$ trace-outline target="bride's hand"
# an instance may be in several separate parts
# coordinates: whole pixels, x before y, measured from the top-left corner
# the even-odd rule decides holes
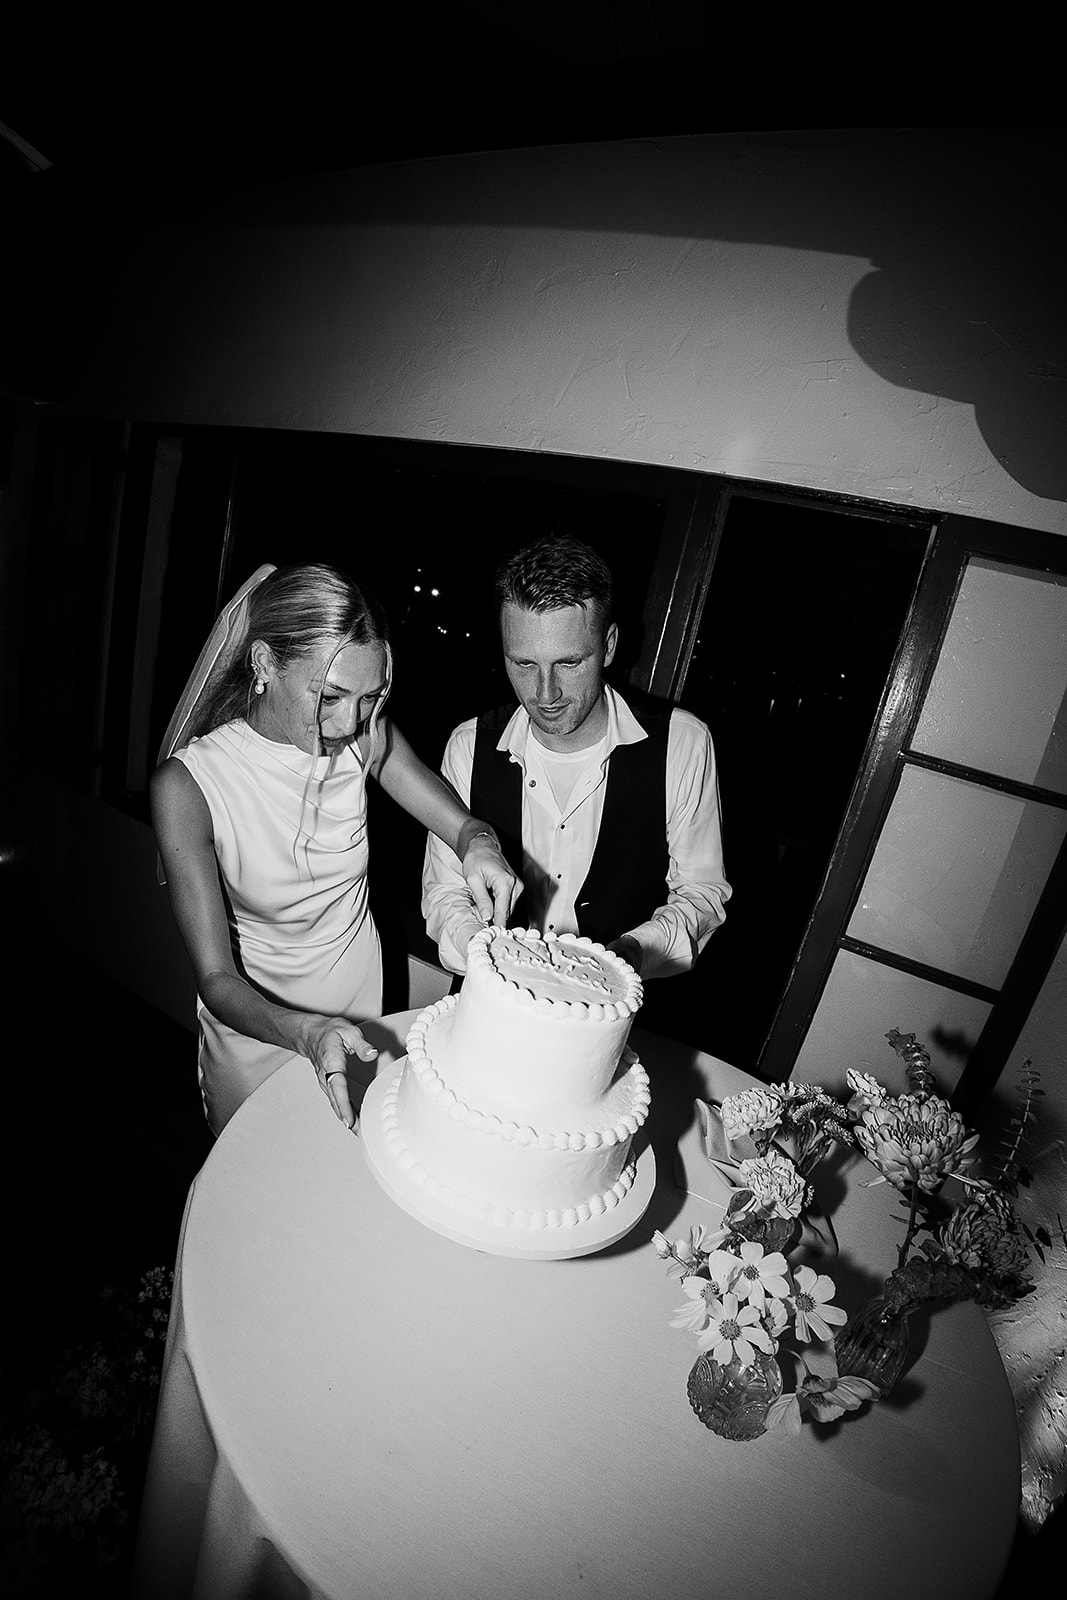
[[[379,1052],[365,1037],[357,1025],[342,1017],[309,1017],[304,1033],[304,1048],[302,1052],[311,1061],[320,1085],[335,1113],[347,1128],[355,1130],[357,1118],[352,1106],[347,1081],[348,1058],[353,1055],[363,1062],[374,1062]]]
[[[471,838],[462,857],[462,873],[482,924],[495,923],[503,928],[508,926],[511,912],[522,891],[522,884],[507,862],[494,835],[488,832],[480,832]]]

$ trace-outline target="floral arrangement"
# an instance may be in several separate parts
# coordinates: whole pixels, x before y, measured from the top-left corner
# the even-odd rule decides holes
[[[1024,1103],[989,1177],[975,1171],[977,1137],[936,1090],[928,1053],[910,1036],[892,1030],[887,1041],[904,1060],[910,1091],[895,1097],[867,1073],[848,1072],[850,1096],[845,1102],[816,1086],[791,1082],[746,1090],[715,1106],[698,1103],[706,1156],[733,1189],[720,1229],[694,1228],[687,1239],[672,1242],[657,1231],[652,1241],[670,1276],[679,1277],[686,1301],[670,1318],[671,1326],[695,1334],[701,1355],[690,1376],[689,1397],[701,1420],[728,1438],[751,1438],[777,1426],[797,1434],[804,1416],[828,1422],[879,1398],[892,1385],[878,1342],[890,1323],[903,1335],[903,1318],[923,1301],[973,1298],[986,1308],[1007,1305],[1033,1288],[1026,1275],[1032,1239],[1017,1219],[1010,1196],[1020,1176],[1019,1149],[1039,1088],[1028,1062],[1024,1070]],[[834,1304],[834,1280],[807,1264],[791,1265],[786,1255],[801,1245],[826,1253],[837,1248],[828,1223],[820,1227],[811,1173],[834,1146],[857,1147],[879,1172],[873,1183],[889,1183],[905,1197],[905,1232],[895,1266],[873,1310],[875,1360],[868,1359],[869,1327]],[[941,1191],[949,1178],[963,1186],[964,1203],[949,1207]],[[783,1395],[785,1367],[795,1367],[795,1388]],[[907,1352],[903,1336],[898,1341],[900,1361]]]
[[[819,1421],[829,1421],[879,1396],[877,1387],[865,1379],[837,1372],[833,1328],[845,1324],[846,1312],[831,1302],[836,1288],[830,1278],[806,1265],[790,1266],[781,1250],[766,1251],[765,1246],[729,1225],[709,1238],[702,1227],[691,1230],[690,1240],[672,1244],[658,1231],[653,1237],[657,1253],[669,1262],[668,1273],[679,1276],[686,1303],[670,1317],[671,1326],[693,1332],[705,1358],[691,1376],[690,1399],[703,1420],[728,1437],[747,1439],[777,1426],[797,1434],[805,1410]],[[782,1360],[790,1352],[798,1366],[795,1390],[783,1397]],[[707,1388],[713,1404],[707,1415],[694,1389],[693,1379]],[[752,1227],[751,1214],[742,1220],[745,1228]],[[767,1220],[780,1220],[773,1211]]]
[[[970,1131],[945,1099],[937,1095],[928,1053],[909,1035],[892,1030],[886,1039],[904,1061],[912,1092],[893,1097],[871,1076],[853,1071],[846,1076],[853,1093],[847,1109],[855,1124],[856,1142],[881,1175],[873,1183],[888,1182],[906,1198],[906,1225],[896,1267],[886,1281],[884,1297],[889,1314],[906,1314],[928,1299],[951,1301],[972,1298],[987,1309],[1007,1307],[1034,1288],[1028,1274],[1033,1239],[1022,1226],[1011,1201],[1020,1180],[1019,1154],[1024,1131],[1033,1116],[1033,1101],[1044,1093],[1028,1061],[1023,1068],[1023,1104],[986,1176],[977,1171],[977,1134]],[[963,1189],[965,1202],[949,1208],[941,1193],[947,1179],[954,1179]],[[918,1253],[911,1252],[921,1233]]]

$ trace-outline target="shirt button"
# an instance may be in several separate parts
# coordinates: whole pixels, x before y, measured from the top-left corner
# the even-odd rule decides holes
[[[531,777],[528,781],[528,786],[532,788],[536,786],[536,780]]]

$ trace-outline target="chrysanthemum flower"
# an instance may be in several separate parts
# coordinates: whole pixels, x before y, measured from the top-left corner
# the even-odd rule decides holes
[[[969,1153],[977,1142],[978,1134],[969,1134],[961,1116],[942,1098],[934,1096],[923,1099],[908,1094],[867,1108],[856,1130],[857,1142],[885,1179],[900,1189],[909,1190],[914,1182],[924,1193],[935,1193],[946,1177],[960,1173],[969,1163]]]
[[[824,1341],[833,1338],[830,1324],[843,1325],[847,1320],[847,1312],[829,1303],[835,1291],[835,1284],[827,1275],[817,1274],[809,1266],[799,1266],[794,1272],[795,1289],[790,1301],[794,1310],[796,1337],[805,1343],[813,1338]]]
[[[709,1304],[709,1324],[699,1336],[699,1347],[721,1365],[726,1366],[736,1357],[746,1366],[753,1362],[757,1349],[768,1354],[773,1353],[773,1342],[761,1323],[759,1311],[751,1304],[741,1305],[733,1293],[728,1292],[722,1298]]]
[[[776,1127],[781,1115],[782,1097],[773,1089],[760,1088],[743,1091],[725,1098],[720,1106],[723,1129],[727,1139],[732,1142],[762,1132],[768,1132]]]
[[[992,1191],[953,1212],[940,1229],[939,1239],[948,1260],[955,1265],[990,1273],[1000,1278],[1025,1278],[1030,1262],[1029,1247],[1019,1228],[1018,1218],[1010,1201],[1000,1193]]]
[[[798,1217],[809,1199],[809,1187],[792,1161],[786,1156],[772,1147],[764,1157],[742,1161],[738,1169],[742,1184],[752,1191],[758,1204],[772,1215],[793,1218]]]
[[[739,1300],[748,1300],[761,1311],[769,1298],[784,1299],[789,1292],[788,1265],[782,1252],[765,1253],[763,1245],[754,1241],[744,1241],[740,1247],[740,1268],[731,1285]]]

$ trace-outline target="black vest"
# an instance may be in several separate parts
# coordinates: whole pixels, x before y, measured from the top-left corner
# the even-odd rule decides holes
[[[605,944],[648,919],[656,908],[666,903],[669,860],[666,832],[666,762],[670,707],[642,701],[637,715],[648,737],[634,744],[617,746],[610,755],[601,823],[590,866],[575,905],[579,933]],[[505,705],[478,718],[471,782],[470,809],[474,816],[489,822],[497,829],[503,851],[514,867],[522,867],[522,767],[496,745],[515,708]],[[513,926],[525,925],[524,894],[509,918]]]

